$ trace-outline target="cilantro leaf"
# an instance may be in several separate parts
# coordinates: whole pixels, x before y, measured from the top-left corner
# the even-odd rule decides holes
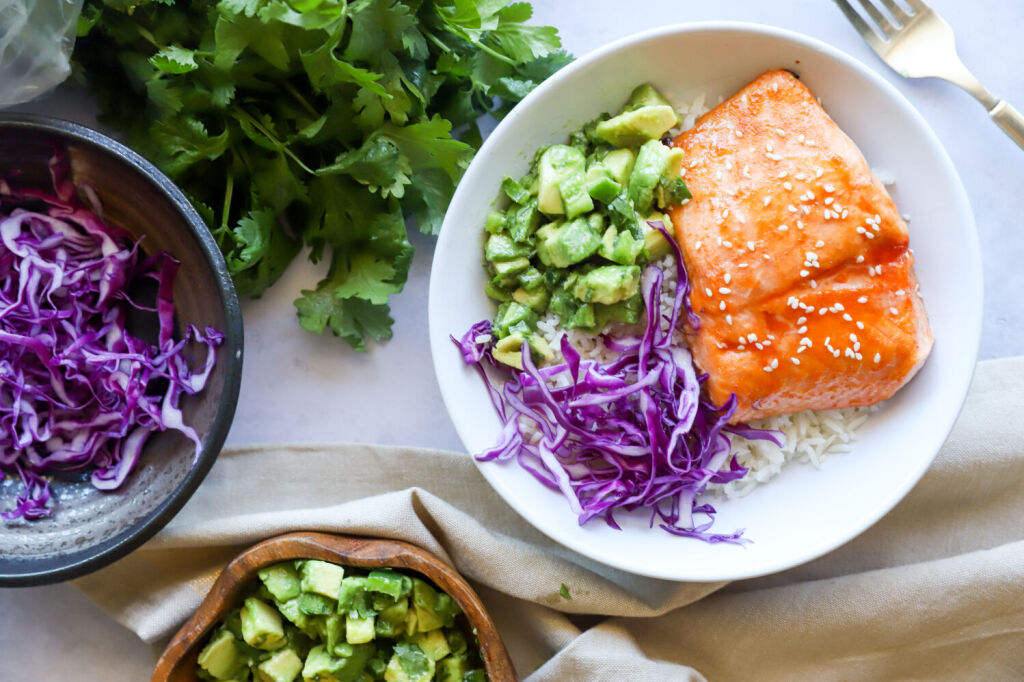
[[[408,208],[416,219],[419,230],[424,233],[435,235],[439,234],[447,206],[454,190],[454,183],[442,171],[435,169],[427,169],[417,174],[415,183],[408,188],[403,205]]]
[[[342,298],[361,298],[375,304],[387,303],[390,294],[401,292],[402,284],[392,281],[397,275],[395,266],[368,253],[359,253],[350,259],[340,257],[338,269],[340,282],[334,288],[334,296]]]
[[[436,115],[429,120],[401,127],[385,124],[377,134],[395,144],[398,148],[410,161],[414,168],[436,168],[444,171],[455,183],[471,159],[473,151],[470,146],[451,137],[451,123]]]
[[[527,20],[533,14],[528,3],[517,3],[501,11],[502,21],[492,34],[511,59],[519,65],[547,55],[561,47],[561,43],[556,28],[550,27],[525,25],[519,22]],[[525,7],[525,13],[521,11]]]
[[[411,168],[408,158],[403,155],[394,143],[382,137],[367,140],[359,149],[341,153],[336,159],[334,163],[317,170],[318,174],[348,174],[361,183],[368,186],[371,191],[379,191],[384,198],[390,195],[400,198],[404,195],[406,185],[411,183]]]
[[[367,338],[382,340],[392,335],[387,301],[405,285],[414,251],[407,234],[407,221],[414,220],[423,233],[437,234],[455,187],[480,142],[479,116],[501,114],[567,61],[554,28],[528,25],[533,10],[528,3],[494,0],[85,0],[74,56],[76,68],[96,95],[104,122],[125,132],[132,146],[152,160],[181,187],[212,230],[241,296],[259,296],[304,248],[312,261],[330,260],[329,274],[294,302],[301,326],[318,333],[330,330],[358,350],[365,350]]]
[[[329,283],[323,283],[314,290],[301,290],[302,297],[295,301],[300,325],[304,328],[315,333],[323,333],[327,327],[337,336],[347,342],[355,351],[366,351],[366,335],[378,341],[389,339],[392,335],[391,327],[393,320],[389,315],[389,308],[385,305],[374,304],[361,299],[345,299],[336,297]]]
[[[175,45],[165,47],[150,58],[150,62],[161,71],[172,74],[178,74],[187,73],[199,68],[195,58],[195,51],[186,49]]]

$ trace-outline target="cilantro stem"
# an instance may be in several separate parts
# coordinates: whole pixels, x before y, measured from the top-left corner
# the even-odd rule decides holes
[[[316,119],[320,118],[321,115],[301,94],[289,81],[283,81],[282,86],[308,113]]]
[[[276,147],[294,161],[301,168],[311,175],[316,175],[315,171],[309,168],[285,143],[281,141],[257,119],[240,107],[236,106],[232,110],[239,119],[245,121],[262,134]]]
[[[143,26],[140,25],[136,27],[139,34],[141,36],[154,46],[158,48],[162,47],[160,44],[149,30]]]
[[[419,27],[420,32],[424,35],[442,51],[449,54],[454,51],[444,43],[432,32],[424,26]]]
[[[516,66],[517,62],[495,50],[474,37],[464,30],[458,30],[457,27],[448,24],[450,31],[475,46],[482,51],[499,60],[511,66]],[[423,26],[419,26],[419,31],[442,50],[447,53],[451,53],[454,51],[437,38],[430,30]]]
[[[471,37],[468,38],[470,42],[482,51],[507,64],[513,66],[517,65],[516,61],[500,53],[481,42]]]
[[[233,192],[234,177],[230,164],[227,171],[224,201],[222,210],[221,227],[227,229],[229,225],[229,215]]]

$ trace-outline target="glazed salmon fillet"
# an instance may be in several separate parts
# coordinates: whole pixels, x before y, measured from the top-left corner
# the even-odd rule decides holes
[[[683,176],[694,197],[670,215],[692,285],[691,303],[701,325],[686,330],[696,364],[709,375],[707,386],[711,399],[720,405],[734,392],[739,400],[733,422],[804,410],[870,405],[888,398],[911,378],[924,362],[932,346],[932,336],[914,272],[907,227],[882,184],[875,178],[859,149],[826,113],[806,86],[787,70],[767,71],[678,136],[674,144],[685,151]]]

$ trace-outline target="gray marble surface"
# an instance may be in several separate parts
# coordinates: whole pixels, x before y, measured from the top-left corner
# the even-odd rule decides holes
[[[245,304],[246,354],[241,397],[229,444],[287,441],[358,441],[457,449],[461,447],[442,406],[432,371],[426,335],[426,292],[434,241],[416,234],[417,253],[406,290],[394,299],[395,338],[359,356],[331,337],[316,337],[298,330],[291,303],[297,291],[316,282],[317,268],[298,262],[266,297]],[[985,359],[1024,354],[1024,226],[1024,153],[998,130],[969,96],[940,81],[905,81],[887,69],[861,41],[833,4],[824,0],[632,0],[533,0],[536,21],[559,26],[567,49],[580,55],[609,41],[643,29],[684,21],[735,20],[772,24],[814,36],[849,53],[886,77],[921,111],[945,145],[961,175],[974,210],[981,239],[985,272],[984,326],[980,357]],[[71,680],[147,680],[157,651],[114,622],[69,585],[0,591],[0,679]],[[932,0],[932,4],[955,28],[962,57],[989,89],[1024,109],[1024,83],[1019,65],[1024,58],[1024,4],[1014,0]],[[94,124],[94,111],[83,95],[65,89],[22,108]],[[395,429],[392,414],[404,414],[403,428]]]

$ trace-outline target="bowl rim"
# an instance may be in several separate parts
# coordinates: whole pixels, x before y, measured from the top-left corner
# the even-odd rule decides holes
[[[554,541],[590,560],[626,572],[653,578],[677,581],[704,582],[753,578],[776,573],[812,561],[846,544],[874,525],[902,501],[929,468],[951,432],[963,407],[974,374],[982,330],[983,308],[983,289],[980,244],[973,212],[961,179],[947,151],[924,117],[897,88],[860,60],[818,39],[796,31],[762,23],[735,21],[701,21],[672,24],[642,31],[614,40],[587,53],[557,72],[531,92],[501,121],[484,142],[474,160],[487,158],[490,148],[497,145],[501,130],[508,127],[547,92],[561,87],[564,79],[595,62],[639,44],[669,36],[680,38],[697,33],[731,32],[775,38],[809,48],[828,60],[857,73],[899,107],[921,133],[952,182],[951,187],[964,207],[964,235],[970,247],[964,257],[974,261],[977,274],[978,306],[972,311],[964,311],[964,327],[969,329],[970,368],[948,386],[959,398],[948,423],[935,431],[939,437],[934,450],[891,496],[865,513],[859,522],[826,543],[752,570],[738,566],[733,570],[698,576],[660,569],[656,566],[628,567],[608,556],[595,556],[586,539],[576,536],[559,535],[557,531],[536,522],[529,512],[527,498],[506,497],[492,480],[496,474],[474,458],[477,468],[499,496],[525,520]],[[449,336],[458,330],[442,330],[433,311],[444,305],[439,262],[438,255],[456,231],[455,226],[449,227],[450,211],[440,231],[430,278],[428,316],[432,361],[444,404],[450,416],[456,414],[451,408],[460,404],[456,390],[442,379],[439,357],[451,351]],[[467,442],[466,429],[452,417],[452,421],[463,445]],[[472,163],[456,190],[453,205],[472,170]]]
[[[38,586],[65,581],[86,575],[123,557],[143,544],[164,527],[191,497],[214,463],[225,441],[235,413],[240,386],[243,355],[243,327],[240,303],[224,258],[211,232],[181,190],[153,164],[125,145],[89,127],[64,119],[36,114],[0,112],[0,128],[40,132],[65,140],[90,147],[127,165],[170,201],[195,238],[216,281],[220,305],[225,315],[224,341],[218,361],[226,364],[223,387],[217,410],[200,452],[193,465],[179,484],[163,502],[148,513],[142,521],[92,547],[72,552],[59,558],[59,566],[42,569],[34,569],[35,558],[11,560],[12,571],[0,565],[0,587]]]

